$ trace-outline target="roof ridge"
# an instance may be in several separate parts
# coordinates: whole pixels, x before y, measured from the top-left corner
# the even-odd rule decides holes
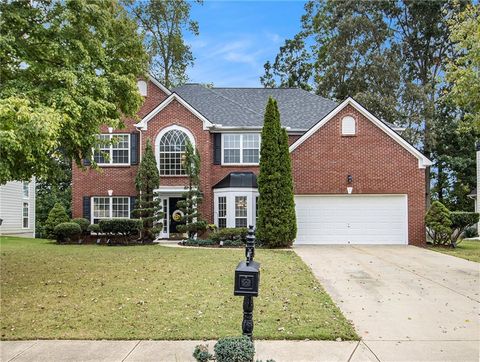
[[[225,96],[224,95],[214,91],[213,89],[205,87],[207,89],[213,93],[223,98],[228,100],[233,103],[241,107],[242,108],[246,109],[257,115],[263,116],[262,115],[262,114],[255,111],[250,108],[245,106],[230,98]]]

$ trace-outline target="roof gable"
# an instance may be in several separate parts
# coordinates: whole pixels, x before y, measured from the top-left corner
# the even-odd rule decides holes
[[[343,109],[348,105],[352,106],[384,132],[414,156],[418,159],[418,165],[420,169],[432,165],[432,162],[413,146],[404,139],[390,127],[373,115],[361,105],[352,98],[349,97],[329,113],[312,127],[289,147],[290,152],[292,152],[296,149]]]
[[[167,106],[174,100],[178,101],[180,104],[188,110],[200,120],[203,122],[203,127],[205,130],[212,126],[212,123],[204,116],[193,107],[181,97],[177,93],[173,92],[162,102],[143,118],[139,123],[135,124],[136,127],[146,130],[148,127],[148,122],[157,114]]]
[[[167,95],[167,96],[171,94],[172,92],[162,84],[155,78],[150,74],[148,74],[148,80],[150,81]]]

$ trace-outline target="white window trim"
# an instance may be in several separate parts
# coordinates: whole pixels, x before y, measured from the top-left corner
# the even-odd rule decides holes
[[[22,225],[22,229],[29,229],[30,227],[30,202],[26,201],[23,201],[22,204],[22,221],[21,219]],[[24,225],[24,221],[25,217],[23,212],[24,210],[24,205],[27,204],[27,224],[26,228]]]
[[[91,206],[90,219],[90,223],[92,224],[94,223],[94,219],[104,220],[113,219],[130,219],[131,212],[130,205],[131,201],[131,197],[129,196],[115,195],[117,196],[92,196],[90,199]],[[128,217],[113,217],[113,198],[128,198]],[[95,217],[94,212],[94,199],[97,198],[108,198],[109,200],[109,217]]]
[[[218,227],[218,217],[219,211],[218,198],[223,196],[226,197],[226,228],[234,228],[236,216],[235,211],[235,196],[247,196],[247,227],[250,225],[256,226],[256,217],[255,213],[256,207],[256,198],[259,194],[258,189],[248,188],[223,188],[223,189],[214,189],[214,222]]]
[[[243,160],[243,138],[245,134],[250,134],[245,132],[244,132],[242,133],[222,133],[221,140],[221,165],[230,166],[255,166],[259,165],[259,162],[255,163],[244,163]],[[232,163],[230,162],[228,163],[224,162],[224,153],[225,145],[224,136],[227,135],[240,135],[240,162],[236,163]],[[257,134],[259,138],[259,145],[258,149],[259,155],[259,160],[260,158],[261,138],[261,134],[259,133],[254,133],[252,134]]]
[[[123,135],[126,135],[128,138],[128,149],[127,147],[128,155],[128,162],[126,163],[113,163],[113,152],[114,148],[113,144],[109,144],[109,162],[107,163],[97,163],[98,166],[114,166],[112,167],[130,165],[131,163],[131,135],[127,133],[103,133],[98,135],[104,135],[109,136],[111,142],[112,137]],[[95,148],[93,151],[96,152]]]
[[[161,138],[169,131],[172,130],[178,130],[184,132],[188,137],[193,147],[195,148],[196,144],[195,139],[191,131],[186,128],[176,125],[171,125],[173,126],[166,127],[161,130],[157,135],[155,139],[155,154],[157,165],[160,175],[160,177],[186,177],[189,175],[162,175],[160,171],[160,156],[159,147]]]
[[[357,122],[355,118],[349,115],[346,116],[341,119],[341,130],[342,136],[355,136],[357,132]],[[350,128],[346,125],[344,124],[347,122],[353,122],[353,129],[348,129]]]

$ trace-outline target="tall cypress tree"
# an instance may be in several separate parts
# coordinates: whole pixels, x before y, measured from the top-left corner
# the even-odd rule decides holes
[[[162,221],[164,214],[162,211],[161,201],[158,194],[155,190],[159,188],[160,178],[155,157],[152,146],[149,139],[147,139],[146,147],[135,179],[135,185],[138,192],[138,196],[136,205],[133,214],[142,220],[142,239],[147,242],[153,241],[162,229],[163,225]]]
[[[281,182],[280,167],[278,135],[280,131],[280,124],[274,98],[269,98],[266,108],[261,137],[260,162],[260,170],[258,178],[259,199],[257,229],[257,237],[266,245],[272,247],[276,247],[279,234],[280,219],[278,216],[280,212],[278,201],[278,189]]]
[[[293,185],[291,162],[287,133],[285,129],[281,129],[279,138],[280,166],[281,183],[279,189],[280,212],[279,217],[281,221],[281,225],[280,226],[283,230],[278,237],[279,246],[291,246],[293,241],[296,237],[297,231],[296,215],[295,208]]]

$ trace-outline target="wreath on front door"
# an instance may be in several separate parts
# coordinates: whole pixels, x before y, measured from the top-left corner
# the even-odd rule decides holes
[[[172,214],[172,219],[176,222],[180,222],[183,218],[184,217],[184,213],[180,210],[175,210]]]

